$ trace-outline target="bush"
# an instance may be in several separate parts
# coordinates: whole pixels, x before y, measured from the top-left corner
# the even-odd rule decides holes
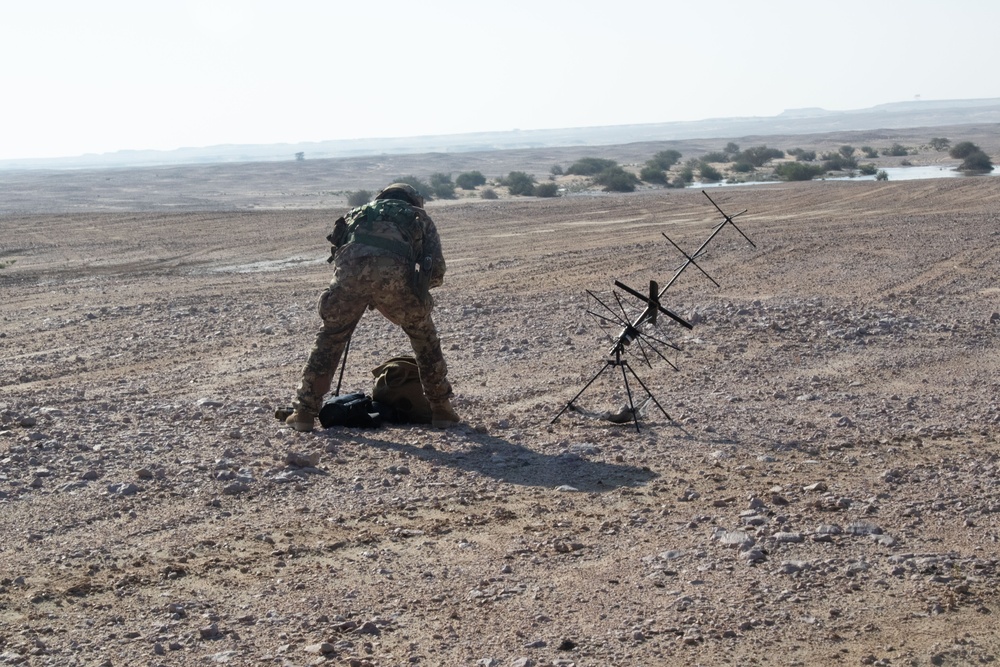
[[[869,146],[862,146],[861,150],[866,158],[873,159],[878,158],[879,154],[877,150]]]
[[[931,139],[929,143],[930,143],[931,148],[939,152],[944,151],[948,149],[950,144],[950,140],[946,138],[940,138],[936,137]]]
[[[511,195],[532,195],[535,187],[535,181],[534,177],[524,172],[516,171],[511,171],[502,183],[509,189]]]
[[[486,188],[481,191],[480,196],[482,199],[493,200],[498,199],[497,193],[491,188]]]
[[[801,149],[800,152],[795,156],[797,161],[811,162],[817,160],[817,154],[815,150],[806,151]]]
[[[865,175],[875,175],[878,170],[874,164],[869,163],[869,164],[860,165],[859,170],[860,174]]]
[[[539,184],[534,188],[533,193],[535,197],[555,197],[559,196],[559,187],[557,183],[549,181],[544,183]]]
[[[879,170],[876,174],[875,181],[889,181],[888,173],[884,170]]]
[[[732,142],[728,142],[724,149],[724,152],[730,155],[737,155],[740,151],[740,147],[736,143]]]
[[[598,158],[591,158],[583,158],[575,162],[566,170],[566,174],[586,176],[592,176],[600,173],[608,169],[618,166],[616,161]]]
[[[677,178],[681,179],[685,183],[690,183],[694,181],[694,168],[690,164],[681,169]]]
[[[894,143],[891,147],[887,149],[883,149],[882,153],[886,156],[905,156],[909,154],[909,150],[905,147],[898,143]]]
[[[557,164],[552,166],[550,170],[550,174],[554,176],[558,176],[563,175],[563,168]]]
[[[412,187],[427,201],[433,200],[433,188],[431,187],[415,176],[410,175],[399,178],[393,182],[409,184]]]
[[[650,166],[658,167],[663,170],[668,170],[681,159],[682,154],[675,150],[669,149],[656,153],[646,164]]]
[[[455,182],[458,187],[464,190],[473,190],[477,187],[486,184],[486,177],[480,171],[471,171],[469,172],[463,172],[456,177]]]
[[[357,191],[347,191],[347,205],[353,208],[361,206],[370,201],[374,195],[370,191],[362,189]]]
[[[752,147],[745,150],[738,156],[737,161],[746,161],[759,168],[772,159],[781,158],[785,155],[783,151],[778,149],[770,149],[765,145]]]
[[[732,170],[737,173],[749,173],[755,171],[755,167],[751,163],[744,161],[739,161],[733,164]]]
[[[976,152],[980,151],[979,147],[973,143],[968,141],[964,141],[955,145],[949,152],[949,156],[956,159],[964,159]]]
[[[788,162],[780,164],[776,167],[774,172],[777,177],[787,181],[804,181],[811,180],[817,176],[822,175],[826,171],[823,167],[816,165],[809,165],[799,162]]]
[[[854,155],[855,151],[855,147],[848,145],[842,145],[838,150],[839,154],[846,159],[850,158]]]
[[[967,156],[958,168],[959,171],[978,173],[990,173],[993,169],[993,165],[988,155],[980,149]]]
[[[703,182],[717,182],[723,179],[722,173],[716,168],[707,163],[702,163],[699,168],[699,173],[700,177]]]
[[[640,182],[638,177],[619,166],[615,165],[604,170],[597,175],[594,180],[596,184],[604,186],[604,191],[611,192],[631,192],[635,190],[635,186]]]
[[[730,157],[726,152],[715,151],[703,155],[701,159],[703,163],[726,163],[730,161]]]
[[[669,187],[679,189],[684,189],[689,181],[685,181],[684,177],[678,176],[669,182]]]
[[[450,199],[455,197],[455,186],[452,182],[450,174],[439,173],[435,173],[430,176],[430,187],[435,197],[442,199]]]
[[[648,165],[641,169],[639,177],[643,181],[649,183],[666,185],[668,181],[666,171],[656,166],[646,164]]]

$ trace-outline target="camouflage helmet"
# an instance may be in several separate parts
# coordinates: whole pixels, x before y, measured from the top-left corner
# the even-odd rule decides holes
[[[407,183],[393,183],[383,189],[375,196],[375,200],[390,199],[405,201],[415,206],[422,208],[424,205],[424,199],[416,189]]]

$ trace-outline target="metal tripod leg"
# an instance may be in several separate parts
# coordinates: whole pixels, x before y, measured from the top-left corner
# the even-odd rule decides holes
[[[615,362],[610,360],[606,360],[605,364],[591,379],[559,412],[550,423],[554,423],[564,412],[572,406],[572,405],[587,389],[595,381],[606,371],[609,366],[614,365]]]

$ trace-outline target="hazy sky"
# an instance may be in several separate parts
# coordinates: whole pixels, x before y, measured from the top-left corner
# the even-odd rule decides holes
[[[736,116],[771,116],[790,108],[858,109],[896,101],[1000,97],[1000,76],[996,71],[999,0],[727,0],[674,2],[667,0],[503,0],[495,2],[427,0],[423,2],[335,0],[0,0],[0,159],[66,156],[130,149],[165,149],[233,143],[270,143],[661,122]]]

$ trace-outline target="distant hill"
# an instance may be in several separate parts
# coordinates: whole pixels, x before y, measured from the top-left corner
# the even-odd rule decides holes
[[[393,138],[365,139],[258,145],[222,145],[166,151],[141,151],[133,150],[61,158],[0,160],[0,169],[51,169],[112,168],[295,160],[295,153],[304,153],[306,160],[316,159],[428,153],[457,153],[556,147],[617,145],[642,142],[776,135],[800,135],[833,132],[1000,123],[1000,98],[972,100],[913,101],[884,104],[867,109],[848,111],[830,111],[818,108],[792,109],[771,117],[720,118],[695,121],[555,129],[473,133]]]

